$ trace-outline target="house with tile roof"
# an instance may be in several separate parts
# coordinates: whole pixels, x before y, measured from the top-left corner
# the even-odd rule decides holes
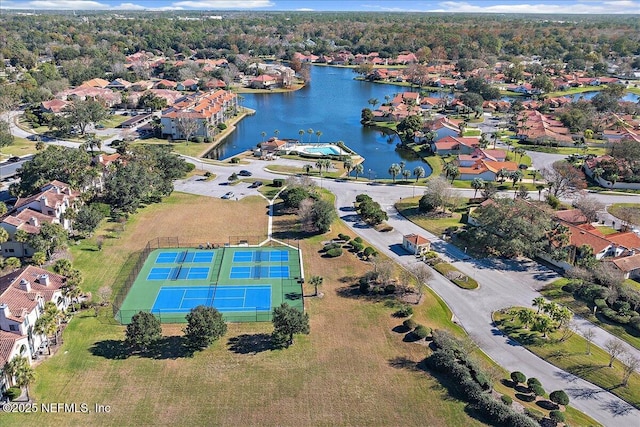
[[[63,289],[67,283],[65,277],[31,265],[0,277],[0,366],[4,366],[8,362],[17,356],[25,357],[30,361],[37,357],[38,353],[44,350],[46,343],[46,337],[36,333],[34,329],[37,320],[42,314],[45,304],[50,301],[54,303],[59,310],[65,311],[69,304],[68,298],[63,295]],[[0,392],[3,392],[14,383],[3,375],[0,378]]]
[[[41,111],[45,113],[58,114],[62,113],[66,107],[71,103],[65,100],[57,99],[47,101],[43,101],[40,105]]]
[[[109,83],[106,87],[107,88],[117,90],[125,90],[129,89],[132,85],[132,83],[126,80],[121,78],[117,78]]]
[[[460,154],[471,154],[480,145],[479,138],[473,137],[461,137],[448,135],[431,143],[431,148],[432,152],[439,155]]]
[[[640,253],[635,253],[632,255],[624,257],[616,258],[611,261],[614,266],[623,273],[625,279],[640,279]]]
[[[231,117],[237,111],[238,105],[237,95],[233,92],[222,90],[218,90],[205,93],[197,93],[185,96],[177,101],[170,107],[163,111],[161,116],[162,134],[176,139],[185,138],[178,124],[181,119],[186,118],[195,120],[198,125],[193,137],[209,137],[213,136],[213,128]]]
[[[403,240],[402,247],[408,252],[417,256],[421,255],[426,252],[430,251],[430,241],[424,237],[420,235],[416,234],[409,234],[403,236]]]
[[[95,78],[84,82],[79,86],[84,87],[105,88],[109,85],[110,82],[106,80],[99,78]]]
[[[523,110],[518,117],[518,122],[522,123],[518,128],[517,138],[530,141],[536,143],[554,143],[565,146],[573,145],[573,139],[571,133],[568,128],[564,126],[561,122],[548,115],[543,114],[536,110]]]

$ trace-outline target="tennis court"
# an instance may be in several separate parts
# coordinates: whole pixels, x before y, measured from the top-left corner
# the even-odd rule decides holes
[[[303,309],[302,284],[302,269],[298,249],[280,245],[272,247],[225,246],[211,250],[194,247],[160,248],[151,250],[146,256],[116,314],[121,323],[128,324],[132,316],[141,311],[152,312],[157,315],[162,323],[177,323],[185,321],[185,315],[190,309],[199,305],[212,306],[222,312],[226,321],[245,322],[270,321],[273,308],[284,302],[299,309]]]
[[[233,263],[248,262],[289,262],[289,252],[282,250],[273,250],[269,251],[263,250],[252,250],[248,251],[235,251],[233,258]]]
[[[210,263],[214,260],[215,252],[213,251],[183,251],[179,252],[162,252],[157,255],[155,262],[157,264],[189,263]]]
[[[180,266],[176,267],[156,267],[152,268],[147,277],[147,280],[206,280],[209,275],[210,269],[209,267],[185,267]]]
[[[231,269],[229,279],[249,279],[272,278],[289,278],[289,266],[233,266]]]
[[[161,287],[151,310],[152,313],[182,313],[186,314],[195,307],[202,305],[214,307],[221,312],[271,311],[271,286],[266,285],[258,286],[217,286],[195,287]]]

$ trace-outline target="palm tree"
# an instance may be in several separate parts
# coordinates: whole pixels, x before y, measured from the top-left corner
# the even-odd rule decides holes
[[[352,158],[349,157],[344,160],[343,164],[344,170],[345,168],[347,172],[347,176],[348,176],[353,168],[353,162]]]
[[[518,147],[513,150],[513,151],[516,156],[516,158],[519,156],[521,160],[523,154],[525,154],[525,150],[523,148],[519,147]],[[518,161],[517,159],[516,162]]]
[[[452,183],[459,174],[459,170],[455,163],[451,162],[447,163],[446,163],[443,169],[447,178],[451,178]]]
[[[395,179],[398,174],[399,172],[400,174],[400,167],[397,163],[393,163],[389,168],[388,171],[389,173],[392,177],[393,182],[395,183]]]
[[[275,129],[274,131],[274,135],[276,138],[277,139],[280,132],[278,129]]]
[[[323,134],[323,132],[319,130],[315,132],[315,133],[318,138],[318,143],[320,142],[320,138]]]
[[[520,181],[522,179],[523,175],[523,174],[519,169],[515,171],[514,171],[509,174],[509,178],[513,181],[513,185],[511,186],[515,187],[516,183]]]
[[[537,297],[533,299],[532,305],[537,308],[537,310],[536,314],[539,314],[540,312],[545,306],[547,302],[545,298],[543,297]]]
[[[264,140],[267,134],[265,131],[262,131],[261,134],[262,138],[262,142],[264,142]]]
[[[379,102],[380,101],[376,98],[370,98],[368,101],[369,104],[372,105],[372,106],[374,110],[376,106]]]
[[[543,184],[539,184],[535,186],[539,193],[539,201],[541,200],[541,196],[542,190],[543,190],[547,187]]]
[[[481,178],[474,178],[471,183],[472,188],[475,190],[474,195],[474,199],[475,199],[477,195],[477,191],[483,188],[485,183],[485,181]]]
[[[303,143],[303,137],[305,133],[306,132],[302,129],[300,129],[298,133],[299,133],[300,139],[300,143]]]
[[[496,149],[496,145],[498,137],[497,133],[493,133],[492,137],[493,141],[493,149]]]
[[[555,322],[550,318],[546,316],[537,316],[534,322],[534,329],[538,331],[543,333],[543,338],[547,338],[547,333],[555,329]]]
[[[532,310],[526,309],[521,309],[523,310],[519,310],[517,315],[519,320],[520,320],[525,328],[528,329],[531,322],[535,321],[535,315]]]
[[[310,173],[310,171],[313,167],[313,166],[309,164],[305,164],[303,167],[303,169],[305,169],[307,175],[311,174]]]
[[[320,176],[322,177],[322,169],[324,166],[324,164],[323,159],[319,159],[315,164],[315,167],[318,168]]]
[[[425,175],[425,171],[423,167],[419,166],[413,169],[413,174],[416,178],[416,182],[422,177]]]
[[[401,161],[399,162],[400,170],[400,174],[403,175],[404,175],[404,171],[406,166],[406,162],[405,161]]]
[[[10,361],[5,368],[6,373],[10,378],[15,379],[15,385],[21,388],[25,388],[28,400],[29,398],[29,386],[35,379],[35,374],[26,357],[17,356]]]
[[[318,286],[322,285],[323,281],[323,277],[319,276],[312,276],[310,279],[310,284],[314,286],[314,296],[317,296],[318,294]]]
[[[409,170],[403,170],[401,173],[405,181],[409,181],[408,180],[411,176],[411,171]]]
[[[357,163],[353,168],[354,174],[355,172],[355,177],[356,181],[358,180],[358,176],[364,172],[364,168],[362,164],[363,163]]]
[[[314,131],[312,128],[309,128],[307,131],[307,132],[309,135],[309,143],[311,140],[311,136],[313,135]]]
[[[605,172],[603,168],[598,167],[593,170],[593,174],[592,175],[594,180],[596,181],[600,180],[598,179],[603,176],[604,172]]]
[[[497,176],[499,179],[500,177],[501,183],[504,183],[504,179],[508,176],[509,176],[509,172],[506,168],[502,168],[498,171]]]

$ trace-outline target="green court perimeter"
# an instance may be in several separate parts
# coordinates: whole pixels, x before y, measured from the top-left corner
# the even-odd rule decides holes
[[[224,246],[208,249],[182,247],[157,249],[150,251],[115,317],[122,324],[130,323],[132,316],[141,311],[152,312],[164,323],[182,323],[190,309],[198,305],[215,306],[228,322],[247,322],[270,321],[274,308],[284,302],[303,311],[302,276],[299,251],[293,247],[284,246],[254,247],[243,246],[237,247]]]

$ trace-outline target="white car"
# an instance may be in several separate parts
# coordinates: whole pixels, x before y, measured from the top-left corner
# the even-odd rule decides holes
[[[225,193],[222,197],[222,199],[230,199],[234,197],[235,196],[233,192],[229,192]]]

